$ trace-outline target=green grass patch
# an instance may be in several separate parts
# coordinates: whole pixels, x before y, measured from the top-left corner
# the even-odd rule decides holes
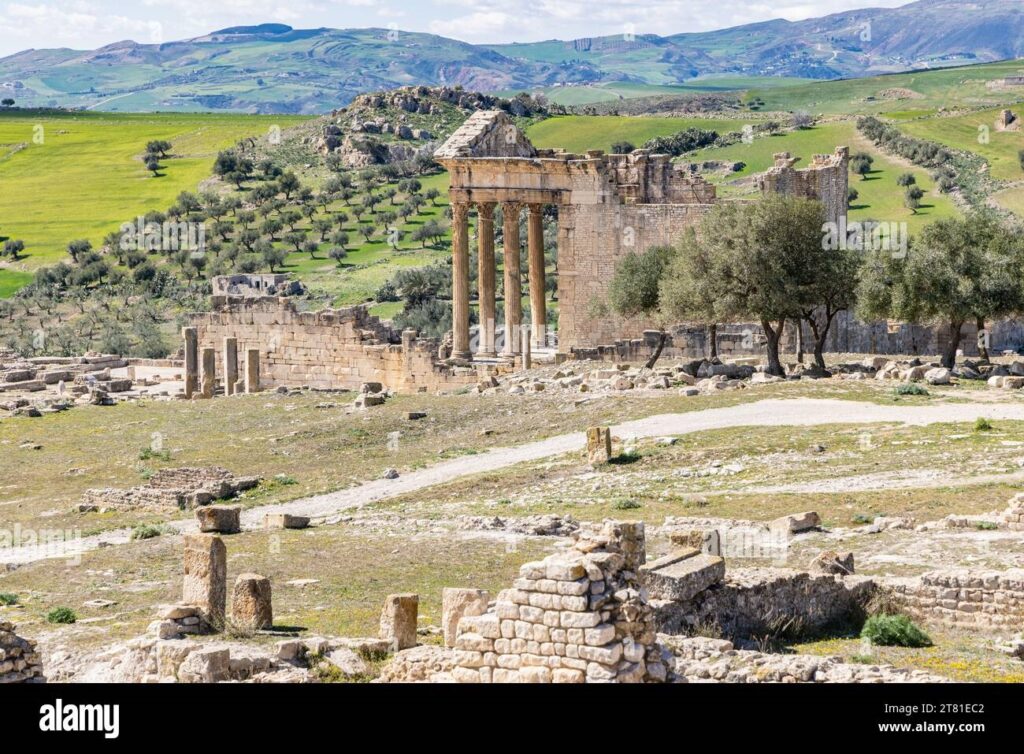
[[[77,614],[70,608],[61,606],[53,609],[46,614],[46,622],[53,624],[74,624],[77,620]]]

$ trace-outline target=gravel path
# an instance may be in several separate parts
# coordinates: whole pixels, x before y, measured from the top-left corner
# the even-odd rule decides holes
[[[833,424],[881,423],[919,426],[947,422],[973,422],[979,415],[994,420],[1024,420],[1024,403],[982,404],[940,404],[923,406],[885,406],[873,403],[823,399],[792,399],[788,400],[766,400],[729,407],[684,413],[657,415],[615,426],[612,431],[616,436],[642,438],[677,435],[734,427],[785,426],[809,426]],[[242,511],[243,529],[259,529],[266,513],[287,513],[321,519],[370,503],[441,484],[463,477],[563,454],[582,448],[585,442],[585,433],[576,432],[508,448],[499,448],[442,462],[427,468],[406,473],[394,480],[380,479],[335,492]],[[0,550],[0,564],[23,564],[54,557],[67,557],[103,546],[119,545],[130,541],[130,530],[123,529],[74,540],[61,548],[47,546],[23,547]],[[182,533],[196,530],[195,519],[172,521],[170,526]]]

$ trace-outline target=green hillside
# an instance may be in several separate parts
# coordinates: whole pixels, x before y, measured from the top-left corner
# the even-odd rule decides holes
[[[88,113],[0,111],[0,145],[7,146],[7,155],[0,158],[0,236],[25,240],[27,254],[15,267],[23,272],[64,258],[67,242],[83,237],[97,246],[107,232],[117,229],[121,223],[151,210],[165,210],[182,190],[195,191],[210,176],[216,152],[247,136],[262,136],[274,125],[285,128],[302,120],[302,116],[267,116],[179,114],[139,115]],[[141,159],[148,141],[160,139],[172,142],[172,154],[157,178],[151,174]],[[12,272],[0,268],[0,282],[7,276]]]
[[[589,149],[600,149],[609,150],[612,144],[619,141],[628,141],[638,147],[648,140],[660,136],[667,136],[691,127],[717,131],[721,134],[742,130],[743,125],[755,121],[737,119],[715,118],[639,117],[623,116],[559,116],[542,121],[528,128],[528,136],[535,145],[542,148],[563,148],[569,151],[581,153]]]

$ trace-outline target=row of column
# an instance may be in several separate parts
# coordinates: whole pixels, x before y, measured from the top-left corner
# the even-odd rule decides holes
[[[194,397],[212,398],[215,392],[216,380],[216,350],[211,347],[199,348],[198,331],[196,327],[186,327],[181,330],[184,341],[184,390],[185,398],[190,399]],[[260,391],[260,349],[247,349],[245,353],[245,366],[244,379],[239,381],[238,370],[238,349],[237,338],[225,337],[223,343],[223,352],[224,394],[229,395],[239,392],[254,393]]]
[[[478,357],[496,357],[495,336],[496,302],[495,296],[496,274],[494,232],[494,202],[477,202],[476,206],[478,217],[478,294],[480,323]],[[505,335],[503,355],[513,356],[521,353],[520,332],[522,325],[520,245],[519,218],[524,203],[511,201],[501,203],[503,216],[505,315]],[[471,359],[469,329],[469,243],[468,222],[470,202],[452,202],[453,272],[453,358]],[[532,203],[528,206],[528,269],[531,316],[531,339],[534,347],[546,346],[546,302],[542,214],[542,205]]]

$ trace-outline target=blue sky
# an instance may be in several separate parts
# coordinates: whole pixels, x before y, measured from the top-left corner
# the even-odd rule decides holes
[[[43,0],[0,0],[0,56],[30,48],[67,47],[87,50],[127,38],[140,42],[159,42],[194,37],[223,27],[268,22],[284,23],[297,28],[325,27],[385,27],[435,33],[474,43],[488,43],[606,35],[626,32],[670,34],[688,31],[703,31],[776,18],[796,20],[862,7],[893,7],[906,4],[906,0],[820,0],[816,2],[749,0],[505,0],[277,0]]]

